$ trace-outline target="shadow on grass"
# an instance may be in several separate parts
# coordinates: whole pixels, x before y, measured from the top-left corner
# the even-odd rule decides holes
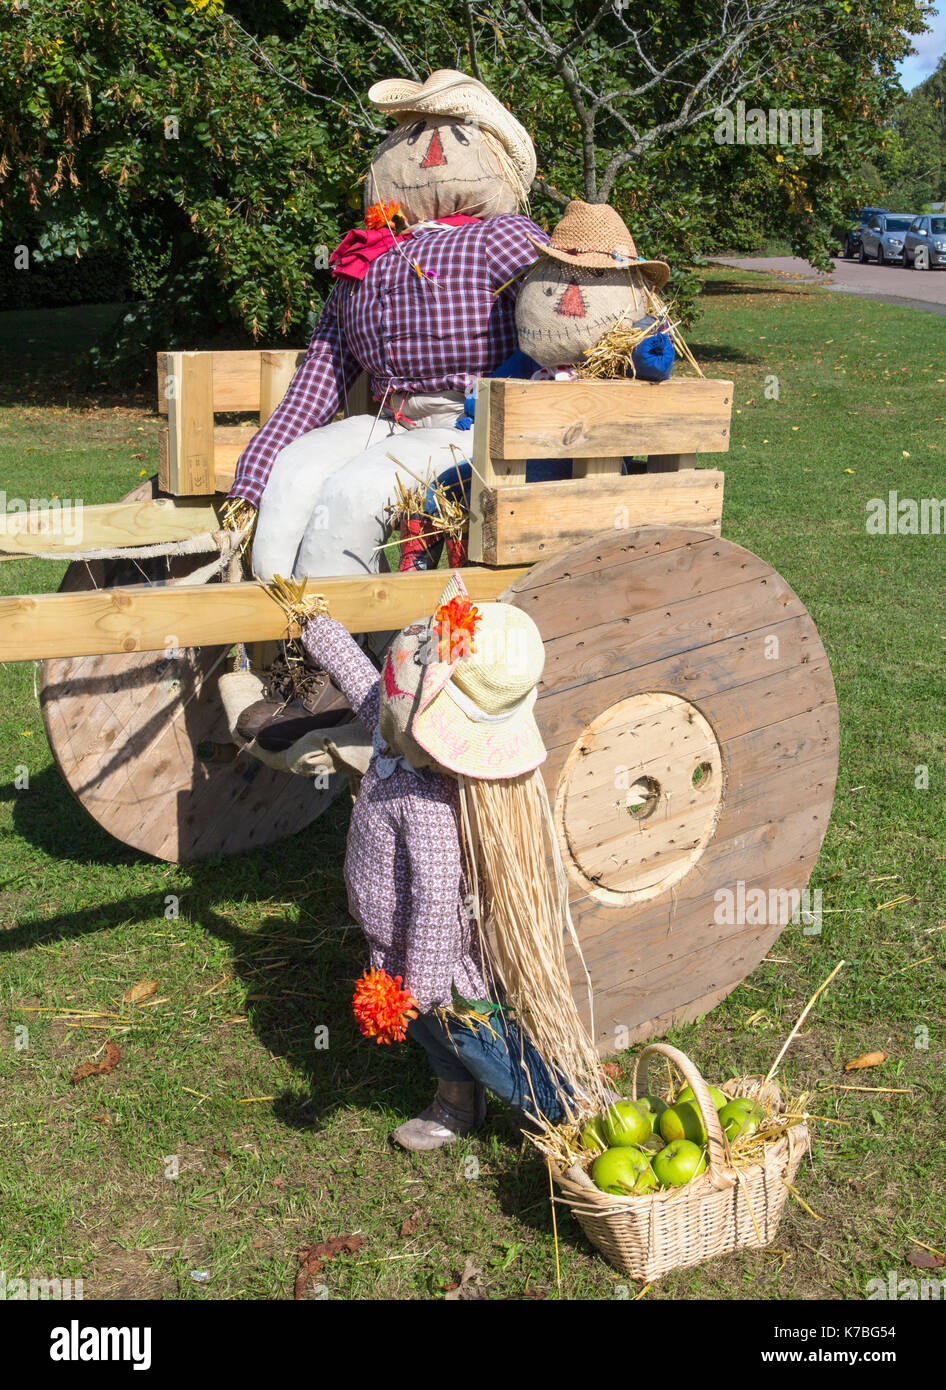
[[[342,876],[347,820],[346,803],[338,802],[313,827],[257,853],[192,863],[174,871],[188,880],[177,892],[187,900],[187,920],[227,945],[232,973],[247,986],[246,1017],[259,1043],[269,1054],[286,1060],[303,1083],[272,1102],[277,1121],[293,1129],[320,1131],[335,1111],[383,1097],[385,1105],[405,1119],[423,1109],[430,1100],[434,1084],[421,1049],[412,1043],[386,1048],[366,1042],[358,1032],[351,1011],[352,984],[365,968],[367,953],[362,931],[347,918]],[[12,801],[14,830],[27,842],[61,864],[97,864],[132,870],[155,869],[160,863],[115,841],[79,808],[54,767],[35,777],[27,794],[4,788],[0,798]],[[152,924],[161,911],[165,886],[148,888],[84,908],[47,917],[26,919],[0,935],[0,954],[27,950],[40,943],[65,942],[115,927]],[[283,900],[290,893],[300,901],[300,921],[278,914],[258,918],[253,904]],[[246,930],[235,919],[243,902],[254,924]],[[294,890],[313,877],[313,848],[318,845],[315,887]],[[12,878],[0,886],[15,891],[20,878]],[[320,1044],[330,1038],[330,1051]]]

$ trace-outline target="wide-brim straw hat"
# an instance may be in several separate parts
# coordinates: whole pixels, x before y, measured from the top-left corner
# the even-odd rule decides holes
[[[509,157],[519,183],[519,195],[525,199],[535,177],[537,165],[534,148],[529,134],[500,101],[478,80],[457,70],[436,70],[422,83],[404,78],[387,79],[376,83],[369,89],[368,98],[380,111],[401,120],[413,115],[455,118],[473,123],[488,131],[498,140]]]
[[[382,672],[380,698],[398,729],[411,735],[416,743],[441,766],[465,777],[496,780],[516,777],[538,768],[547,755],[533,712],[545,658],[543,640],[533,620],[522,610],[510,604],[488,603],[476,605],[479,617],[471,643],[465,640],[463,631],[455,628],[444,643],[433,618],[412,623],[397,636],[389,649]],[[459,574],[453,573],[437,608],[455,598],[469,598]]]
[[[606,204],[589,204],[579,200],[571,200],[561,220],[554,229],[548,243],[529,238],[542,254],[567,264],[592,268],[618,269],[622,268],[637,269],[659,290],[666,284],[670,274],[669,265],[662,261],[645,260],[639,257],[630,230],[615,209]]]

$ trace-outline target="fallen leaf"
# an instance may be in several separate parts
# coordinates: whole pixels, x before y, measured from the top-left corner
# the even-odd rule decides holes
[[[92,1121],[109,1127],[112,1123],[111,1115],[106,1111],[102,1111],[92,1116]]]
[[[321,1273],[325,1262],[340,1253],[355,1253],[365,1242],[365,1237],[353,1234],[344,1236],[331,1237],[327,1240],[318,1244],[302,1248],[298,1251],[300,1266],[295,1282],[294,1299],[299,1300],[304,1298],[308,1284]]]
[[[873,1051],[861,1055],[846,1062],[844,1068],[845,1072],[872,1067],[879,1065],[888,1057],[889,1053],[878,1051]]]
[[[285,1186],[285,1180],[282,1176],[278,1176],[273,1179],[273,1186],[282,1190]]]
[[[622,1074],[622,1069],[620,1065],[616,1063],[609,1062],[602,1064],[601,1069],[602,1074],[612,1079],[619,1078]]]
[[[108,1074],[114,1070],[120,1059],[121,1055],[120,1050],[114,1042],[108,1041],[105,1047],[105,1059],[100,1063],[86,1062],[77,1067],[70,1080],[70,1084],[75,1084],[89,1076]]]
[[[924,1269],[942,1268],[946,1263],[946,1258],[918,1249],[907,1253],[906,1262],[917,1268]]]
[[[471,1260],[467,1258],[459,1284],[445,1294],[445,1301],[468,1301],[483,1298],[478,1286],[481,1271],[475,1267]]]
[[[158,989],[158,982],[151,980],[144,980],[131,987],[123,997],[122,1002],[128,1004],[136,1004],[154,995]]]
[[[400,1238],[405,1238],[414,1234],[418,1227],[422,1213],[422,1209],[418,1209],[402,1222],[399,1232]]]

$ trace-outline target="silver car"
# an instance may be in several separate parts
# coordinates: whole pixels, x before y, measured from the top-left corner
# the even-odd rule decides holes
[[[946,266],[946,215],[938,214],[926,214],[916,217],[904,238],[904,264],[916,268],[932,269],[937,266]]]
[[[859,259],[861,263],[875,257],[878,264],[882,265],[888,262],[903,262],[904,239],[915,219],[915,215],[880,214],[871,218],[861,230],[861,243]]]

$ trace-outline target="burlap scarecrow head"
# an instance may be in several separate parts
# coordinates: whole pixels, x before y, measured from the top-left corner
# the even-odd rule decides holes
[[[614,209],[604,204],[587,204],[577,200],[570,202],[548,245],[535,241],[540,257],[524,278],[515,313],[519,346],[542,366],[553,367],[577,363],[621,317],[632,323],[648,313],[644,285],[660,290],[669,278],[669,268],[665,262],[639,259],[630,231]]]
[[[365,209],[379,202],[397,204],[409,225],[458,213],[484,217],[513,212],[526,198],[537,168],[534,151],[528,133],[482,83],[456,70],[437,70],[422,84],[404,78],[378,82],[369,90],[369,99],[383,112],[393,116],[399,123],[375,153],[365,185]]]

